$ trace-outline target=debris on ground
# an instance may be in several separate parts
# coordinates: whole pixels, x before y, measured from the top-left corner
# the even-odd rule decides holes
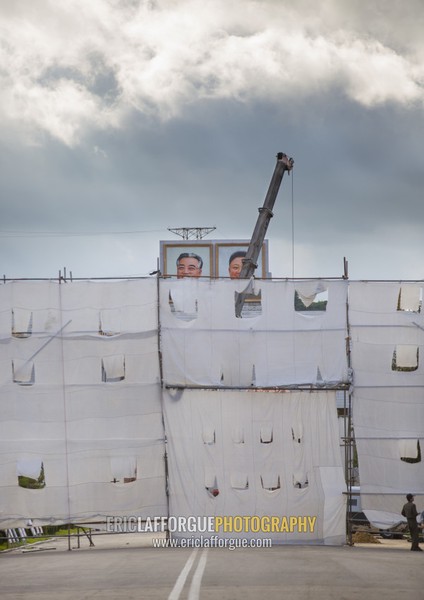
[[[374,535],[370,533],[358,531],[359,532],[354,533],[352,537],[352,542],[355,543],[364,543],[381,544],[380,540]]]

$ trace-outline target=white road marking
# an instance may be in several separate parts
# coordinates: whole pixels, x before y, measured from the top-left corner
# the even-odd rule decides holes
[[[195,560],[198,549],[195,549],[189,557],[186,563],[177,579],[176,583],[169,596],[168,595],[168,600],[178,600],[179,597],[183,588],[188,575]]]
[[[198,600],[199,598],[202,577],[206,566],[208,549],[207,548],[203,550],[202,555],[199,560],[197,568],[194,573],[191,584],[189,593],[188,600]]]

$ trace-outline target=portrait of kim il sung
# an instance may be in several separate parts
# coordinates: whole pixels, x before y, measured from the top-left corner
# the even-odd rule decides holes
[[[164,244],[162,251],[162,274],[165,276],[171,276],[180,279],[192,277],[197,278],[211,276],[211,249],[210,244],[191,244],[184,245]]]

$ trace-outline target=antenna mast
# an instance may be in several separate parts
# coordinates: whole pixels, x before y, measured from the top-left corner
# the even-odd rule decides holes
[[[181,237],[185,240],[194,239],[198,240],[202,239],[207,235],[212,232],[217,228],[215,227],[183,227],[181,228],[168,228],[168,231],[172,232]]]

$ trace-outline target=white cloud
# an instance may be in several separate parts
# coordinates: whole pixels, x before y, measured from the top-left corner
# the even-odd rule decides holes
[[[334,86],[341,87],[351,99],[366,106],[390,102],[405,104],[423,101],[422,43],[405,38],[403,54],[399,53],[399,29],[393,39],[386,33],[381,40],[372,36],[373,27],[367,22],[367,34],[360,35],[360,17],[350,9],[347,21],[339,3],[323,2],[324,20],[309,10],[309,3],[237,0],[230,4],[223,0],[162,0],[158,2],[125,2],[114,0],[68,0],[65,4],[44,0],[22,0],[0,8],[2,43],[0,47],[0,82],[3,92],[0,102],[1,118],[31,130],[46,132],[69,146],[78,143],[87,129],[116,127],[123,123],[126,115],[133,110],[162,119],[173,118],[199,99],[234,98],[243,102],[253,98],[279,103],[284,99],[303,99],[312,94],[329,92]],[[375,34],[382,35],[383,27],[379,20]],[[386,23],[390,24],[391,13],[386,11]]]
[[[52,87],[31,85],[26,87],[21,83],[5,93],[3,100],[3,106],[7,105],[9,116],[14,119],[31,125],[42,131],[46,131],[67,145],[72,145],[78,140],[80,132],[84,127],[101,126],[105,124],[112,125],[113,121],[105,116],[105,111],[101,104],[100,99],[89,93],[84,86],[61,78]]]

